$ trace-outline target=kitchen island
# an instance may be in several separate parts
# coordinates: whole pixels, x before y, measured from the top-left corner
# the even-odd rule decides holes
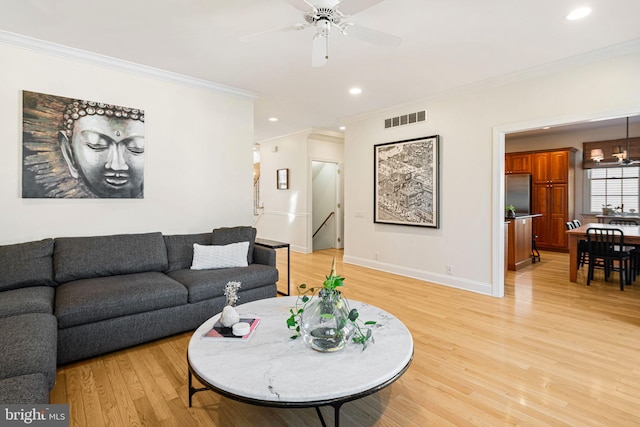
[[[504,218],[509,222],[508,227],[508,243],[507,266],[508,270],[518,270],[532,263],[532,232],[533,228],[532,223],[534,218],[542,216],[541,214],[528,214],[518,215],[514,218]]]

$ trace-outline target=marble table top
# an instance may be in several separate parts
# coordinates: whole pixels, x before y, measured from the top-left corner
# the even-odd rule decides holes
[[[365,395],[395,380],[408,367],[413,355],[413,340],[409,331],[401,321],[385,311],[370,305],[349,300],[351,308],[357,308],[363,321],[373,320],[378,323],[372,326],[375,343],[370,343],[363,352],[361,345],[351,342],[342,350],[334,353],[320,353],[306,346],[302,338],[289,339],[296,332],[287,328],[286,323],[290,308],[295,306],[296,296],[260,300],[235,307],[241,317],[258,317],[262,320],[248,341],[238,342],[203,340],[202,335],[208,331],[219,318],[219,314],[204,322],[194,333],[188,347],[188,361],[192,372],[216,389],[244,399],[274,404],[320,403],[360,394]]]

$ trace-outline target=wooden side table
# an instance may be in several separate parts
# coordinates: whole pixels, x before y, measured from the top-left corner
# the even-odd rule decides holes
[[[290,245],[289,243],[271,240],[259,238],[255,238],[255,244],[276,250],[276,249],[285,248],[287,249],[287,293],[281,292],[280,290],[276,291],[281,295],[290,296]]]

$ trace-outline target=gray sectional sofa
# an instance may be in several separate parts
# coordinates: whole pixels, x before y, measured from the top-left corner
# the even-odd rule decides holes
[[[224,288],[229,281],[242,282],[238,294],[240,303],[276,296],[277,270],[275,266],[275,250],[254,245],[256,229],[250,227],[219,228],[210,233],[182,235],[164,235],[160,233],[130,234],[103,236],[57,238],[4,246],[0,246],[0,384],[0,403],[47,403],[50,391],[55,382],[56,366],[113,351],[193,329],[222,309],[225,303]],[[247,266],[195,270],[191,269],[194,245],[223,245],[248,241]]]

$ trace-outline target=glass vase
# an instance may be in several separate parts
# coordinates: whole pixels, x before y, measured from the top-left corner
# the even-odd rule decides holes
[[[339,291],[322,289],[317,297],[307,304],[301,316],[301,334],[305,343],[313,349],[322,352],[332,352],[341,350],[352,337],[354,330],[354,326],[348,319],[349,312],[346,304],[343,300]]]

